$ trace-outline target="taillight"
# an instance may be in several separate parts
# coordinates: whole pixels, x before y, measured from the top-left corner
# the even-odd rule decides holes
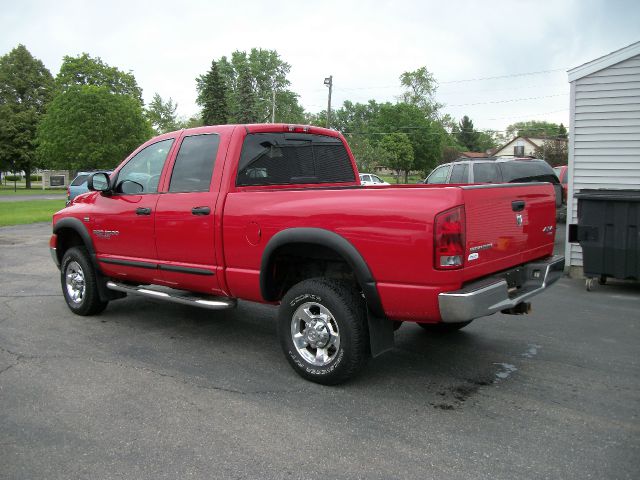
[[[434,226],[434,266],[438,269],[455,269],[462,268],[464,261],[465,237],[465,214],[463,206],[459,206],[436,215]]]

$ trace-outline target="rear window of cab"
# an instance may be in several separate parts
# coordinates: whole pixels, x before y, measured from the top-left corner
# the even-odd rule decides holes
[[[246,136],[243,145],[236,182],[236,186],[307,184],[340,183],[355,182],[355,175],[351,160],[343,143],[339,138],[305,133],[254,133]]]

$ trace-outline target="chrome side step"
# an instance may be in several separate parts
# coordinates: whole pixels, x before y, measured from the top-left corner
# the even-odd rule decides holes
[[[165,292],[144,286],[132,286],[126,285],[112,281],[108,281],[106,285],[108,289],[121,292],[135,294],[182,304],[215,310],[219,310],[228,309],[236,307],[237,303],[236,299],[193,294],[187,292],[177,291],[167,288]]]

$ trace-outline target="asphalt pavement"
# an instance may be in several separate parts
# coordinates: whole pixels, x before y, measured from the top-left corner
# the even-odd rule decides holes
[[[45,200],[66,200],[66,196],[62,194],[35,194],[31,195],[0,195],[0,203],[5,202],[18,202],[22,201]]]
[[[102,315],[88,318],[75,316],[67,308],[60,291],[59,274],[47,251],[50,224],[0,228],[0,479],[64,479],[301,478],[393,479],[636,479],[640,471],[640,286],[617,282],[586,292],[583,281],[565,278],[533,301],[533,313],[527,316],[495,315],[475,321],[461,332],[445,337],[430,335],[415,325],[404,325],[396,334],[396,349],[376,359],[353,382],[330,388],[306,382],[292,371],[281,352],[276,335],[276,308],[243,302],[233,311],[214,312],[132,296],[112,303]]]

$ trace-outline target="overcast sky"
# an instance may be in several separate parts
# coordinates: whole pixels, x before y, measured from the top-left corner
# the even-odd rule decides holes
[[[49,1],[3,1],[0,5],[0,54],[5,54],[21,42],[56,75],[64,56],[86,52],[135,75],[147,103],[156,92],[179,103],[178,112],[182,117],[197,114],[195,78],[208,70],[211,61],[236,50],[275,49],[291,67],[289,78],[306,111],[318,112],[326,108],[327,90],[322,81],[329,75],[334,75],[333,107],[339,107],[343,101],[394,101],[400,90],[398,76],[403,72],[426,66],[440,82],[437,98],[454,117],[470,116],[477,128],[499,130],[516,121],[534,119],[568,123],[569,93],[567,70],[640,40],[640,1],[632,0],[386,1],[187,1]]]

